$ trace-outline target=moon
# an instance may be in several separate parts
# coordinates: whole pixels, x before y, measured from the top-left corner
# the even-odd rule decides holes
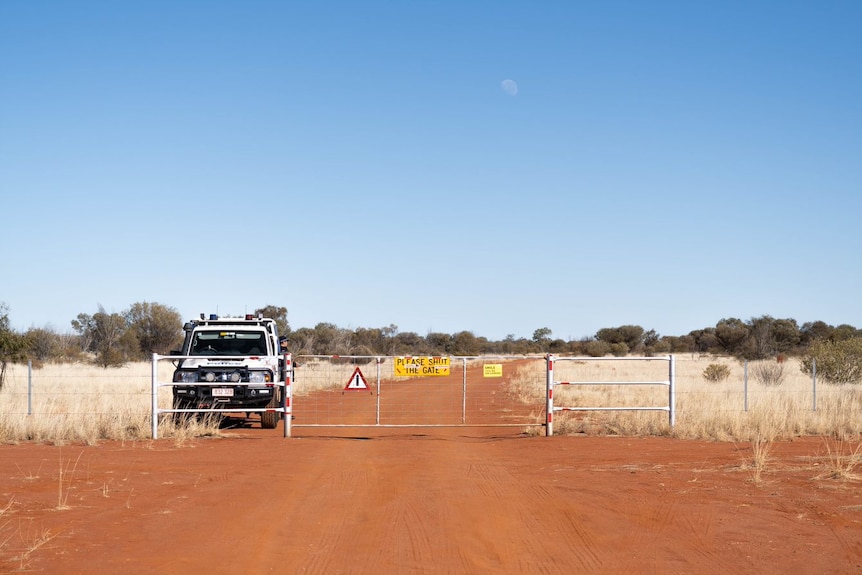
[[[501,87],[503,91],[507,94],[511,96],[516,96],[518,92],[518,87],[517,83],[513,80],[510,79],[506,79],[501,82]]]

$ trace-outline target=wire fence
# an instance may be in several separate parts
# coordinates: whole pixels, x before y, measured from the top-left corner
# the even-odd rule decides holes
[[[546,361],[542,358],[450,358],[450,375],[421,378],[395,375],[395,357],[381,362],[379,381],[377,358],[299,357],[294,380],[295,427],[322,425],[476,425],[507,424],[522,425],[529,433],[538,433],[536,424],[545,421]],[[776,436],[813,435],[859,436],[862,432],[862,384],[830,385],[802,372],[794,358],[783,364],[779,380],[761,381],[755,366],[726,358],[676,355],[675,427],[671,430],[663,413],[559,413],[554,422],[554,434],[664,434],[687,438],[742,440],[767,433]],[[148,437],[152,419],[151,364],[144,362],[106,369],[84,364],[47,365],[29,370],[27,365],[9,365],[5,384],[0,393],[0,440],[91,441],[101,439],[135,439]],[[667,405],[667,390],[642,387],[616,387],[596,385],[587,389],[558,387],[558,405]],[[631,366],[635,363],[606,361],[593,368],[567,361],[575,371],[570,376],[561,371],[557,379],[589,380],[650,379],[667,377],[665,366],[656,374]],[[728,366],[728,378],[711,383],[703,377],[706,366],[717,363]],[[158,406],[171,409],[171,390],[169,386],[158,391]],[[349,389],[358,367],[368,389]],[[171,381],[172,365],[159,365],[159,380]]]

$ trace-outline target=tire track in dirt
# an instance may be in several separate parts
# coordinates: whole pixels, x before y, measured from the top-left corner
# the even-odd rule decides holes
[[[601,571],[606,561],[598,550],[596,524],[594,517],[594,512],[582,498],[561,498],[561,491],[554,486],[521,484],[520,488],[515,500],[519,501],[518,512],[526,529],[536,533],[544,533],[545,537],[537,538],[534,544],[536,557],[543,557],[546,573],[568,573],[575,564],[580,572],[595,573]],[[536,513],[537,509],[546,510],[542,513]]]
[[[338,567],[331,562],[338,559],[343,550],[351,547],[353,540],[360,540],[365,535],[356,526],[370,510],[365,507],[375,482],[373,465],[367,465],[360,453],[351,442],[334,440],[326,442],[327,451],[335,451],[327,459],[314,462],[314,472],[303,474],[302,478],[294,476],[288,487],[292,492],[290,497],[274,502],[275,506],[285,508],[282,512],[285,521],[276,532],[261,560],[271,553],[278,554],[282,545],[285,555],[303,558],[291,567],[292,572],[300,574],[326,574],[338,572]],[[302,526],[300,530],[294,529],[295,525]]]
[[[0,493],[15,494],[16,515],[25,509],[36,525],[60,534],[34,556],[30,569],[34,573],[160,575],[262,573],[337,574],[394,573],[410,575],[464,574],[679,573],[854,573],[862,563],[862,532],[858,529],[862,499],[855,489],[826,488],[812,482],[809,472],[775,471],[768,488],[751,483],[744,475],[719,471],[738,458],[731,446],[652,438],[525,438],[457,431],[422,436],[397,432],[367,440],[327,438],[285,440],[248,429],[229,439],[195,441],[186,449],[158,449],[87,447],[72,495],[73,508],[58,513],[49,503],[56,500],[57,476],[40,461],[58,462],[56,449],[0,445],[0,456],[9,469],[21,468],[27,474],[0,473]],[[98,487],[122,475],[123,494],[102,496]],[[797,439],[786,451],[804,454],[812,443]]]
[[[602,560],[598,551],[594,535],[590,528],[589,513],[581,507],[562,500],[557,489],[546,484],[526,481],[510,467],[491,463],[469,463],[463,470],[465,478],[474,481],[476,490],[484,497],[488,498],[490,505],[498,504],[502,509],[498,516],[498,521],[505,521],[515,530],[519,529],[528,534],[544,534],[544,537],[525,536],[512,543],[521,545],[526,557],[524,566],[529,572],[554,573],[569,573],[574,566],[585,572],[596,572],[602,567]],[[560,507],[560,512],[550,513],[537,513],[536,509],[546,509]],[[541,564],[541,571],[536,571],[537,564]],[[555,558],[566,556],[564,562]],[[577,560],[573,564],[572,553]]]

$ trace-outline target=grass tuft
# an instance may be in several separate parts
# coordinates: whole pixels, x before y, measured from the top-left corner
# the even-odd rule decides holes
[[[852,447],[847,443],[827,438],[824,441],[825,452],[825,469],[814,478],[820,480],[861,481],[862,477],[856,470],[862,465],[862,443]]]

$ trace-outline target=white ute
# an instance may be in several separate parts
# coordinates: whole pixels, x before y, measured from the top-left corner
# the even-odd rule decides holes
[[[283,380],[283,363],[280,353],[280,340],[275,320],[249,315],[242,317],[223,317],[201,314],[201,318],[184,324],[185,337],[182,349],[176,354],[185,357],[177,360],[173,378],[173,404],[175,409],[244,409],[278,408],[282,405],[282,388],[274,383]],[[266,429],[275,429],[282,413],[273,410],[261,411],[261,426]]]

